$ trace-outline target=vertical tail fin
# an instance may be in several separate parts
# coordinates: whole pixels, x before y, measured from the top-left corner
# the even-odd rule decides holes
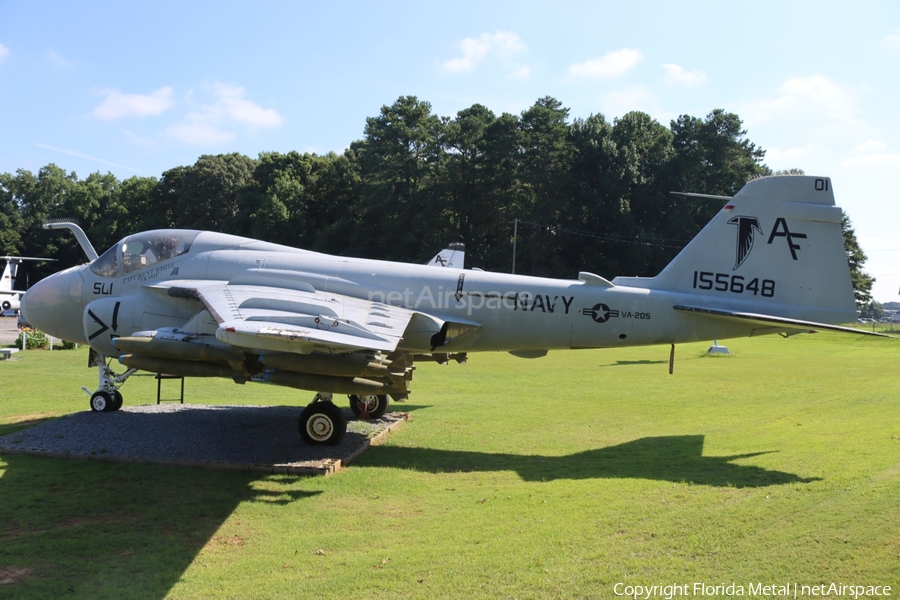
[[[15,257],[0,257],[0,260],[5,260],[6,262],[0,281],[0,291],[12,291],[14,288],[14,282],[19,262],[15,260]]]
[[[431,266],[446,267],[461,269],[464,268],[465,250],[464,244],[459,242],[455,242],[449,244],[446,248],[442,250],[425,265]]]
[[[0,256],[0,260],[6,261],[5,267],[0,278],[0,292],[16,292],[14,285],[19,266],[24,261],[28,260],[42,262],[55,262],[57,259],[47,258],[8,256]]]
[[[745,185],[656,278],[617,280],[613,283],[687,293],[704,299],[704,303],[711,306],[739,306],[746,310],[827,323],[855,322],[856,314],[854,297],[842,232],[842,210],[835,205],[831,179],[822,177],[800,176],[776,176],[754,180]]]

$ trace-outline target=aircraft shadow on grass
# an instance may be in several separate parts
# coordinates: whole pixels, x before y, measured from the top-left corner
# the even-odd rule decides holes
[[[241,503],[256,502],[286,505],[319,495],[317,490],[297,489],[298,477],[145,465],[134,465],[3,454],[0,461],[0,501],[0,596],[55,597],[114,597],[137,593],[134,586],[139,586],[141,598],[166,598],[203,549],[215,552],[240,552],[242,543],[240,526],[223,532],[222,527]]]
[[[0,502],[5,516],[0,519],[0,573],[18,580],[4,584],[4,591],[36,596],[56,597],[74,594],[85,597],[113,596],[109,581],[125,587],[136,585],[134,574],[140,574],[141,596],[149,598],[165,598],[204,549],[220,553],[241,547],[240,523],[223,527],[238,506],[248,501],[288,505],[317,495],[315,479],[304,480],[289,476],[266,476],[249,473],[55,459],[7,454],[0,456]],[[635,478],[721,487],[747,488],[816,481],[788,473],[734,463],[768,453],[760,452],[729,456],[703,456],[704,435],[645,437],[615,446],[556,457],[551,456],[454,451],[390,446],[373,446],[353,465],[412,469],[430,473],[514,471],[525,481]],[[153,576],[145,576],[151,564]]]
[[[643,359],[641,360],[618,360],[613,363],[600,364],[599,367],[633,366],[634,365],[646,365],[667,364],[668,360],[657,360]]]
[[[704,436],[700,435],[646,437],[614,446],[557,457],[551,456],[471,452],[388,446],[373,447],[358,461],[360,465],[411,469],[433,473],[499,471],[515,471],[524,481],[551,481],[559,479],[610,479],[635,478],[720,487],[750,488],[795,483],[810,483],[820,478],[806,478],[790,473],[748,465],[737,464],[733,461],[760,456],[771,452],[758,452],[728,456],[703,456]]]

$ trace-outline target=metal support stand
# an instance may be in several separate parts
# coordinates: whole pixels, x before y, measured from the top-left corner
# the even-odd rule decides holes
[[[184,402],[184,377],[176,375],[156,374],[157,386],[157,404],[160,404],[161,400],[161,381],[164,379],[179,379],[181,383],[180,386],[180,396],[179,400],[182,405]]]

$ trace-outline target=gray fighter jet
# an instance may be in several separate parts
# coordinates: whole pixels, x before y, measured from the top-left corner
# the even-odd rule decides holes
[[[99,354],[99,382],[89,401],[93,411],[117,410],[123,403],[119,386],[136,370],[196,377],[228,377],[238,383],[263,382],[319,392],[300,416],[299,431],[309,444],[338,444],[346,431],[346,418],[332,402],[333,394],[349,394],[353,411],[364,418],[383,415],[389,399],[406,399],[415,360],[464,361],[469,352],[506,351],[518,357],[536,358],[551,350],[665,344],[822,329],[866,333],[838,325],[856,321],[854,297],[841,230],[842,210],[835,206],[831,180],[823,177],[781,176],[751,180],[657,277],[617,277],[611,281],[585,271],[574,280],[541,278],[440,266],[448,255],[424,265],[332,256],[220,233],[189,230],[155,230],[128,236],[99,256],[81,232],[76,233],[91,262],[48,277],[32,287],[21,302],[25,317],[36,327],[57,337],[89,345]],[[110,357],[115,357],[128,370],[116,375]],[[48,227],[73,227],[55,222]]]

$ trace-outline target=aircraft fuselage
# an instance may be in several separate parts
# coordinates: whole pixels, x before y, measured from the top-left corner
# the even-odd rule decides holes
[[[576,348],[598,348],[681,342],[749,335],[753,328],[746,324],[728,324],[700,321],[674,312],[671,307],[692,297],[688,294],[609,284],[600,279],[564,280],[332,256],[224,235],[204,232],[195,241],[196,251],[126,274],[111,277],[97,275],[86,265],[73,268],[51,279],[58,288],[54,330],[65,338],[90,345],[103,354],[116,355],[110,339],[140,331],[179,326],[196,314],[198,305],[189,299],[173,297],[156,288],[164,283],[181,280],[231,281],[241,275],[244,282],[267,282],[268,273],[278,273],[283,284],[301,289],[305,283],[324,295],[331,293],[423,312],[445,320],[472,325],[471,331],[447,342],[441,352],[503,351],[534,351]],[[399,349],[411,352],[431,352],[427,343],[403,341]],[[36,295],[46,283],[40,282],[33,287]],[[742,302],[731,299],[737,308]]]

